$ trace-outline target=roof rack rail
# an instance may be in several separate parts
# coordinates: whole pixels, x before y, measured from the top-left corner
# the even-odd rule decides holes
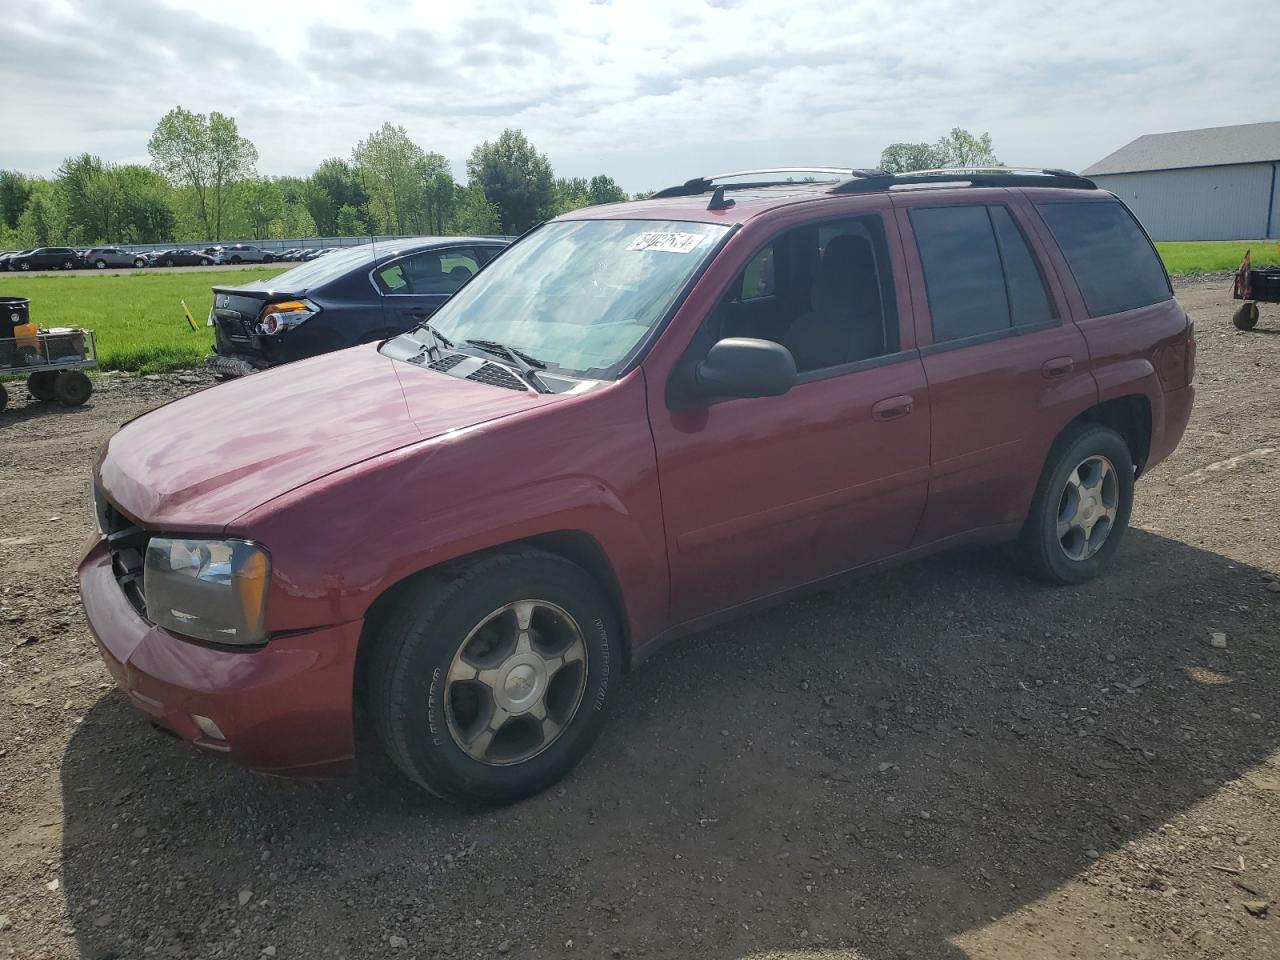
[[[881,171],[869,176],[855,176],[836,185],[828,192],[840,194],[884,191],[899,186],[915,186],[937,184],[1007,187],[1018,186],[1047,187],[1065,189],[1098,189],[1094,181],[1067,170],[1048,168],[992,166],[972,166],[935,169],[892,174]]]
[[[705,177],[695,177],[680,185],[665,188],[653,194],[652,199],[693,196],[713,191],[718,185],[738,189],[746,189],[806,182],[792,176],[796,174],[816,174],[827,175],[824,180],[810,182],[833,182],[850,178],[884,175],[884,171],[845,167],[811,166],[807,167],[779,167],[740,171]],[[771,177],[775,179],[733,184],[723,184],[721,182],[741,177]],[[788,175],[786,179],[776,179],[782,175]]]

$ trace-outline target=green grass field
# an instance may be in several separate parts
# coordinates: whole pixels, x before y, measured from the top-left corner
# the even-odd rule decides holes
[[[1280,246],[1273,240],[1253,241],[1159,242],[1155,244],[1170,274],[1197,274],[1237,270],[1246,251],[1250,251],[1253,266],[1280,266]]]
[[[0,295],[30,297],[32,319],[43,327],[80,326],[96,330],[101,368],[149,373],[197,364],[210,350],[214,333],[205,324],[212,302],[211,285],[234,285],[280,274],[284,268],[265,267],[238,271],[166,273],[160,270],[121,275],[22,276],[13,274],[0,275]],[[192,331],[180,307],[184,299],[198,327]]]
[[[109,276],[88,275],[27,277],[11,274],[0,275],[0,294],[30,297],[33,319],[44,327],[81,326],[96,330],[102,368],[148,373],[197,364],[209,352],[213,337],[205,323],[211,304],[211,285],[234,285],[277,275],[287,268],[263,267],[237,271],[168,273],[160,270]],[[1156,245],[1171,275],[1236,270],[1246,249],[1251,249],[1254,265],[1280,265],[1280,251],[1274,241],[1232,242],[1169,242]],[[197,323],[197,331],[190,330],[179,303],[184,299]]]

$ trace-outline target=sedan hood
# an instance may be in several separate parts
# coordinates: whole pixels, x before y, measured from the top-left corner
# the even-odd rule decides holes
[[[168,404],[126,424],[105,446],[95,474],[105,494],[121,511],[147,527],[195,533],[217,531],[250,510],[313,480],[404,446],[557,401],[557,397],[475,383],[389,359],[369,344],[295,363],[211,388]]]

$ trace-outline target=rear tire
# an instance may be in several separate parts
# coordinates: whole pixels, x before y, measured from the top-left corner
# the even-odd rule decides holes
[[[275,258],[272,254],[266,254],[263,259],[263,263],[269,264],[274,262]]]
[[[238,256],[234,256],[230,258],[230,263],[234,265],[238,265],[242,263],[242,258]]]
[[[29,271],[31,268],[30,262],[22,261],[19,266],[20,270],[25,271]]]
[[[94,262],[95,269],[105,269],[107,265],[106,260],[99,259]]]
[[[163,264],[166,267],[172,267],[175,265],[173,260],[170,258],[166,258]]]
[[[601,731],[617,685],[622,652],[614,612],[598,585],[583,569],[556,555],[530,549],[490,554],[442,573],[423,574],[409,585],[400,606],[374,638],[366,700],[380,743],[397,767],[424,789],[450,801],[514,802],[544,790],[565,776],[583,757]]]
[[[44,371],[30,374],[27,381],[28,391],[33,398],[42,402],[50,402],[57,398],[55,387],[58,374],[52,371]]]
[[[65,371],[57,374],[54,384],[54,389],[57,400],[67,406],[79,406],[86,402],[91,395],[93,390],[92,381],[83,373],[79,371]]]
[[[1259,320],[1260,314],[1258,305],[1253,302],[1246,302],[1234,312],[1232,318],[1233,324],[1238,330],[1247,331],[1254,329]]]
[[[1024,572],[1054,584],[1079,584],[1095,577],[1118,549],[1131,514],[1134,492],[1134,470],[1131,452],[1123,438],[1111,428],[1083,421],[1068,427],[1053,446],[1014,552]]]

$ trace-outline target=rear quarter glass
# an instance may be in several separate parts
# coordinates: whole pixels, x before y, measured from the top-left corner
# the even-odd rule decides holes
[[[1042,201],[1035,204],[1063,254],[1079,289],[1089,315],[1095,317],[1118,313],[1171,299],[1173,294],[1166,272],[1149,238],[1128,209],[1118,201]]]

